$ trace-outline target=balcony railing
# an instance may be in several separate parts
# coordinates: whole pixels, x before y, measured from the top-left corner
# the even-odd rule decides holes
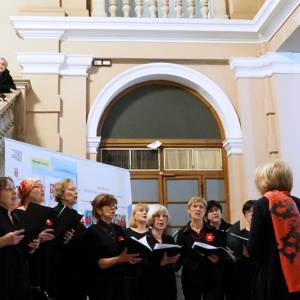
[[[226,9],[226,0],[153,0],[91,0],[91,15],[99,17],[134,17],[141,18],[139,17],[152,18],[166,18],[170,17],[175,18],[227,18]]]
[[[15,117],[15,105],[18,99],[20,92],[16,92],[16,93],[5,94],[5,99],[1,98],[0,105],[0,175],[4,175],[4,143],[3,138],[14,138],[15,136],[14,115]]]

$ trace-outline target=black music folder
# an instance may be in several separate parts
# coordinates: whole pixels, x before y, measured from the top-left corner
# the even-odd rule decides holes
[[[153,255],[158,256],[162,258],[165,252],[169,257],[175,256],[182,253],[183,251],[183,246],[181,246],[176,244],[172,244],[156,243],[153,249]]]
[[[31,241],[37,238],[40,232],[42,232],[46,227],[46,221],[53,216],[53,209],[49,207],[33,203],[29,203],[29,204],[24,214],[20,219],[18,223],[18,227],[25,230],[24,234],[26,240]]]
[[[79,214],[76,210],[69,208],[66,205],[61,211],[53,223],[53,233],[57,239],[58,238],[61,237],[65,232],[71,229],[80,223],[81,218],[82,220],[83,215]]]
[[[204,243],[200,242],[194,242],[193,246],[192,247],[197,253],[204,256],[217,255],[221,258],[228,259],[228,258],[234,261],[236,260],[236,257],[234,255],[232,250],[228,248],[220,247],[216,247],[209,244]]]
[[[152,253],[152,249],[148,243],[147,238],[147,236],[142,237],[144,238],[138,239],[132,236],[130,237],[125,239],[124,242],[124,247],[128,248],[127,249],[127,252],[131,254],[136,253],[140,254],[139,255],[143,260],[148,258],[151,254]]]

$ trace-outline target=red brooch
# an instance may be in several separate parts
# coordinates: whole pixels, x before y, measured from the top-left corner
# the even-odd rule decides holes
[[[52,226],[53,224],[53,222],[49,219],[46,220],[46,225],[48,226]]]
[[[122,236],[118,236],[118,241],[122,241],[126,239]]]
[[[207,233],[205,236],[205,240],[208,242],[212,242],[214,240],[215,236],[211,233]]]

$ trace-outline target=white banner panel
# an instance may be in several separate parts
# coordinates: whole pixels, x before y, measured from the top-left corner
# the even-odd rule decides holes
[[[45,187],[45,204],[52,207],[56,205],[53,196],[53,187],[54,183],[62,179],[69,178],[73,180],[78,189],[78,202],[75,207],[80,213],[84,214],[86,224],[90,225],[92,220],[91,215],[91,202],[99,193],[106,193],[114,195],[118,201],[118,207],[116,219],[117,223],[123,225],[128,221],[128,217],[131,210],[132,200],[131,194],[130,175],[128,170],[85,159],[70,156],[21,142],[5,138],[5,175],[11,177],[14,181],[16,185],[19,185],[20,181],[27,178],[37,178],[41,180]]]

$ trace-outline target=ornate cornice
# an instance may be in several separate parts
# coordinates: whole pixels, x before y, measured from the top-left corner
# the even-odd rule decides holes
[[[101,138],[100,136],[96,136],[94,137],[91,136],[87,137],[87,153],[97,153],[99,146],[100,146]]]
[[[51,52],[28,52],[24,53],[17,53],[17,59],[23,69],[22,73],[29,74],[48,74],[69,75],[86,76],[88,70],[91,66],[93,58],[93,56],[89,55],[69,55],[61,53]]]
[[[260,57],[244,57],[232,58],[230,61],[230,66],[235,72],[236,78],[262,78],[276,74],[300,74],[300,53],[288,53],[278,52],[274,53],[270,52]]]
[[[222,42],[255,43],[268,41],[295,9],[300,4],[300,0],[267,0],[253,20],[200,19],[152,18],[92,17],[56,17],[14,16],[10,18],[17,33],[24,39],[52,39],[72,41],[104,41],[159,42]]]
[[[225,148],[228,157],[232,155],[237,155],[242,154],[242,139],[240,138],[230,138],[225,140],[224,140],[223,144],[224,150]]]

